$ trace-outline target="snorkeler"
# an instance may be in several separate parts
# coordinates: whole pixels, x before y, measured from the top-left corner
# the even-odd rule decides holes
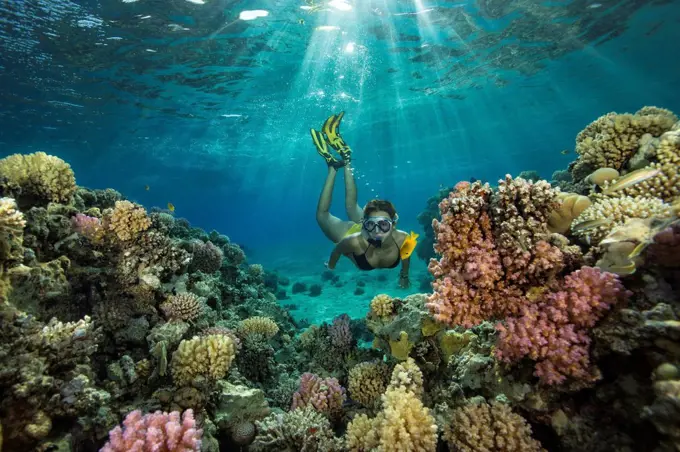
[[[395,207],[389,201],[376,199],[369,201],[363,209],[357,204],[357,189],[351,166],[352,151],[340,135],[339,128],[344,112],[328,117],[323,126],[321,132],[311,129],[312,138],[317,151],[327,163],[328,173],[317,206],[316,219],[324,234],[336,244],[326,265],[330,270],[334,269],[340,257],[344,255],[352,261],[356,267],[362,270],[372,270],[378,268],[396,268],[401,262],[402,266],[399,276],[399,287],[406,288],[410,285],[409,278],[410,255],[414,248],[416,235],[396,229],[398,217]],[[345,205],[348,221],[342,220],[329,212],[334,184],[339,168],[343,168],[345,184]],[[329,150],[329,145],[341,156],[340,161]]]

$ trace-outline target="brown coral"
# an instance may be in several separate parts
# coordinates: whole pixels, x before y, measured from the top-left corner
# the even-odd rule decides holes
[[[348,380],[348,389],[351,399],[358,402],[367,407],[373,407],[380,399],[387,386],[388,370],[386,364],[375,362],[365,362],[356,365],[350,370]]]
[[[128,201],[116,201],[115,207],[112,211],[108,211],[105,215],[103,224],[106,229],[114,234],[117,239],[123,242],[130,241],[136,238],[151,226],[151,221],[147,215],[146,210],[141,206],[132,203]]]
[[[192,293],[186,292],[175,295],[171,295],[161,306],[161,309],[169,320],[192,321],[198,318],[202,311],[202,306],[200,300],[200,298]]]
[[[214,382],[225,376],[235,357],[236,353],[234,344],[230,337],[223,335],[212,335],[201,337],[195,337],[190,340],[183,340],[173,355],[171,365],[173,379],[178,387],[190,384],[194,378],[200,376]]]
[[[637,151],[640,145],[640,140],[643,135],[648,134],[659,136],[670,129],[677,120],[676,116],[668,110],[652,107],[645,107],[634,114],[619,114],[612,112],[597,119],[580,132],[576,139],[576,151],[579,157],[571,169],[574,180],[578,181],[583,179],[596,169],[608,167],[620,170],[624,165]]]
[[[444,427],[444,437],[448,444],[450,449],[462,452],[494,452],[498,451],[511,452],[528,452],[544,450],[538,441],[534,440],[531,435],[531,428],[524,418],[512,412],[509,406],[496,402],[491,404],[469,405],[454,410],[452,422]]]

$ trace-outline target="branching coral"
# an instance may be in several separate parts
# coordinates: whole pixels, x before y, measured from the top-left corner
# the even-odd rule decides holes
[[[141,233],[134,241],[126,242],[118,257],[117,276],[122,283],[129,285],[133,284],[140,278],[144,278],[146,283],[157,287],[162,281],[177,273],[183,272],[190,261],[190,255],[182,249],[175,246],[170,238],[155,231]]]
[[[435,452],[437,444],[437,426],[428,408],[425,408],[419,398],[404,387],[399,386],[388,389],[382,397],[383,409],[374,419],[370,420],[364,415],[357,416],[347,427],[347,442],[349,450],[358,452],[371,451],[385,452],[397,450],[402,451],[412,451]]]
[[[260,334],[269,339],[273,337],[278,333],[279,329],[278,325],[270,318],[261,316],[254,316],[243,320],[239,323],[237,331],[243,337],[253,334]]]
[[[389,317],[394,312],[393,302],[392,298],[388,295],[384,294],[378,294],[371,300],[370,305],[370,310],[371,314],[379,318]]]
[[[380,399],[387,386],[388,381],[388,370],[386,365],[382,363],[372,362],[364,362],[355,366],[350,370],[348,380],[349,397],[367,407],[373,407]]]
[[[0,198],[0,262],[12,260],[19,260],[22,256],[23,230],[26,224],[23,214],[17,209],[16,202],[11,198]]]
[[[236,355],[235,347],[231,338],[225,335],[211,335],[202,337],[195,337],[190,340],[183,340],[173,355],[171,365],[172,375],[177,386],[189,385],[195,377],[200,376],[212,381],[224,378]]]
[[[198,429],[193,414],[193,410],[189,409],[182,414],[180,420],[180,414],[177,410],[170,413],[157,411],[143,416],[140,410],[133,411],[128,414],[123,422],[123,428],[116,426],[109,434],[109,440],[101,450],[103,452],[133,452],[140,451],[178,452],[201,451],[202,430]]]
[[[42,152],[37,152],[29,155],[14,154],[0,160],[0,192],[5,194],[13,193],[22,200],[38,201],[43,204],[50,202],[67,202],[75,192],[76,188],[75,177],[70,165],[59,158]],[[30,205],[34,202],[26,202]]]
[[[550,385],[562,383],[568,378],[591,383],[598,378],[597,371],[591,366],[589,352],[590,339],[588,332],[612,305],[625,301],[630,294],[624,288],[615,275],[589,267],[584,267],[566,277],[560,291],[543,293],[537,302],[523,308],[520,316],[507,319],[507,325],[498,324],[497,328],[500,335],[496,356],[506,362],[516,362],[527,356],[536,362],[535,373],[543,383]]]
[[[631,218],[645,218],[658,217],[663,218],[672,216],[671,207],[658,198],[624,196],[619,198],[602,197],[581,213],[572,223],[572,233],[585,242],[593,245],[597,244],[616,227],[622,225]]]
[[[261,421],[256,422],[258,433],[251,447],[255,451],[268,451],[333,452],[342,450],[335,439],[328,419],[322,414],[309,407],[296,409],[290,412],[282,414],[273,414]]]
[[[304,373],[301,378],[299,388],[293,395],[293,400],[291,410],[302,407],[312,406],[317,411],[331,418],[337,418],[342,412],[343,405],[346,398],[345,391],[336,378],[330,377],[323,379],[316,375],[309,373]]]
[[[420,369],[412,358],[409,357],[406,361],[396,365],[392,372],[389,388],[396,388],[401,387],[414,394],[420,398],[423,392],[423,375]]]
[[[486,403],[475,405],[467,405],[454,411],[452,421],[444,427],[444,436],[450,449],[462,452],[493,452],[497,451],[512,452],[536,452],[544,450],[538,441],[532,438],[532,430],[524,418],[512,412],[509,406],[495,402],[490,405]]]
[[[576,151],[579,156],[578,160],[571,169],[575,180],[581,180],[597,169],[606,167],[620,170],[628,159],[633,156],[638,149],[641,137],[648,133],[654,136],[659,136],[670,129],[677,120],[674,114],[667,110],[654,107],[645,107],[634,114],[627,114],[608,113],[590,124],[582,131],[578,135],[576,139]]]
[[[103,223],[106,230],[114,234],[117,239],[122,242],[130,241],[136,238],[151,226],[151,221],[148,216],[145,209],[128,201],[116,201],[114,210],[106,212]]]
[[[201,271],[205,273],[213,273],[220,269],[222,264],[223,256],[222,250],[209,241],[204,243],[204,242],[195,240],[191,242],[191,256],[192,254],[191,267],[191,271]]]
[[[198,318],[202,311],[202,305],[199,297],[198,297],[192,293],[187,292],[169,296],[165,303],[161,304],[161,309],[169,320],[192,321]]]

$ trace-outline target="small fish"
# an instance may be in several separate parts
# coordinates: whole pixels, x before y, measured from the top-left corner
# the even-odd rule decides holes
[[[605,188],[601,193],[605,195],[609,195],[619,190],[627,188],[656,176],[662,172],[657,168],[643,168],[627,174],[624,176],[617,179],[610,185]]]
[[[172,203],[168,202],[167,205],[167,207],[170,212],[174,212],[175,211],[175,207]]]
[[[299,18],[301,19],[298,19],[298,24],[303,25],[305,24],[305,20],[303,18]]]
[[[311,427],[308,429],[308,433],[311,435],[315,434],[318,430],[318,427]]]
[[[599,3],[593,3],[587,6],[588,9],[596,9],[601,7],[603,5]]]
[[[625,276],[634,274],[636,270],[636,264],[633,262],[628,263],[630,264],[619,266],[609,266],[607,270],[620,276]]]
[[[628,259],[633,259],[641,254],[647,246],[648,244],[644,242],[642,242],[635,247],[628,256]]]
[[[588,220],[577,224],[572,226],[571,231],[576,232],[588,230],[609,224],[613,221],[610,219],[595,219],[593,220]]]
[[[150,186],[149,185],[145,185],[145,191],[149,191],[150,190]]]
[[[419,235],[411,231],[409,235],[405,239],[400,249],[400,258],[403,260],[409,258],[416,246]]]
[[[565,149],[559,152],[563,155],[567,155],[571,153],[572,152],[568,149]]]

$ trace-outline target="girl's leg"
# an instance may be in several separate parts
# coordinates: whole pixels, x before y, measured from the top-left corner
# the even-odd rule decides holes
[[[345,206],[347,215],[350,220],[355,223],[360,223],[363,216],[363,209],[358,205],[357,198],[357,189],[350,163],[346,162],[344,169],[345,191]]]
[[[351,222],[344,221],[339,218],[334,216],[329,212],[332,199],[332,193],[337,171],[335,167],[328,166],[328,174],[326,179],[317,205],[316,216],[317,222],[325,236],[335,243],[338,243],[344,236],[351,226]]]

